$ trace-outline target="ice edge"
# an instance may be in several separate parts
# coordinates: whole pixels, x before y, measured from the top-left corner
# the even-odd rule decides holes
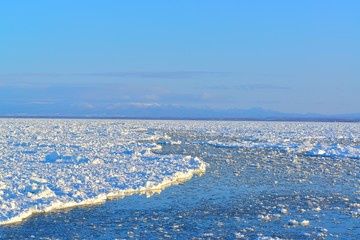
[[[17,216],[16,216],[5,221],[0,222],[0,226],[8,225],[22,222],[28,219],[35,214],[48,213],[60,210],[78,207],[90,205],[96,205],[105,203],[107,199],[108,200],[117,198],[121,198],[135,194],[146,194],[148,197],[153,195],[155,193],[159,193],[166,188],[172,185],[176,185],[187,181],[192,178],[196,174],[201,175],[206,172],[206,167],[209,165],[197,158],[201,163],[198,169],[190,169],[185,172],[177,172],[174,174],[165,178],[163,182],[151,187],[141,187],[137,189],[132,189],[120,190],[115,192],[111,192],[107,194],[101,194],[93,198],[88,199],[80,202],[67,202],[55,201],[50,205],[40,210],[34,207],[27,209]]]

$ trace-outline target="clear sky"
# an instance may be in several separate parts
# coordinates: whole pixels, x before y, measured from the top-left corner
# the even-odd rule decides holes
[[[152,0],[103,0],[69,0],[53,1],[45,0],[29,1],[12,0],[0,2],[0,114],[86,114],[90,113],[115,114],[124,107],[137,108],[181,106],[185,108],[244,109],[256,107],[283,112],[335,114],[360,112],[360,0],[303,0],[299,1],[279,0]]]

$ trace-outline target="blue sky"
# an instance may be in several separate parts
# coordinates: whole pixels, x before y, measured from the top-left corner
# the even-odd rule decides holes
[[[0,115],[13,114],[63,114],[67,115],[90,114],[119,115],[124,108],[181,108],[244,109],[258,107],[282,112],[336,114],[360,112],[360,5],[359,1],[308,0],[296,1],[278,0],[268,1],[208,0],[118,1],[114,0],[96,1],[83,0],[71,1],[25,1],[14,0],[0,2]]]

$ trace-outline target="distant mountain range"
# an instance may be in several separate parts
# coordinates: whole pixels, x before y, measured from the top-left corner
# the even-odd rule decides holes
[[[360,121],[360,113],[332,115],[328,115],[313,113],[302,114],[294,113],[287,113],[263,109],[261,108],[239,109],[228,109],[224,110],[222,109],[200,108],[191,108],[179,106],[155,106],[157,105],[148,107],[136,106],[126,107],[105,113],[98,115],[111,116],[141,118],[156,118],[179,119],[218,119],[261,120],[300,120],[304,121],[306,120],[317,121],[315,120],[324,121]]]
[[[145,106],[138,105],[140,106],[122,106],[121,108],[111,109],[82,109],[63,111],[63,113],[51,112],[51,111],[44,114],[28,113],[30,114],[2,114],[0,117],[40,117],[49,118],[53,117],[60,118],[119,118],[154,119],[208,119],[231,120],[268,120],[279,121],[283,120],[290,121],[360,121],[360,113],[329,115],[310,113],[304,114],[279,112],[260,108],[242,109],[230,109],[224,110],[205,108],[192,108],[177,106],[143,105]],[[71,113],[76,112],[76,114]]]

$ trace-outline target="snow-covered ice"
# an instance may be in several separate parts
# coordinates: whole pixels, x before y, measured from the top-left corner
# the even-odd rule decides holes
[[[327,238],[356,239],[359,234],[358,221],[360,217],[360,173],[360,123],[266,122],[207,121],[73,120],[0,119],[0,217],[2,224],[21,220],[35,212],[43,212],[86,204],[103,203],[106,199],[120,197],[134,193],[153,194],[181,179],[187,180],[195,173],[207,170],[205,175],[183,185],[171,188],[152,198],[134,195],[93,208],[89,212],[78,209],[65,213],[36,217],[24,224],[1,227],[0,238],[7,238],[17,232],[17,239],[23,239],[28,229],[34,230],[34,238],[45,238],[51,235],[56,238],[66,238],[69,221],[75,224],[72,232],[83,232],[72,238],[87,238],[100,230],[109,234],[107,238],[165,238],[170,236],[174,238],[224,238],[231,237],[241,239],[308,239]],[[42,233],[50,221],[65,233]],[[76,225],[79,214],[83,214],[82,220]]]
[[[219,122],[216,128],[211,129],[211,134],[215,138],[201,143],[221,148],[249,148],[272,149],[277,149],[280,151],[301,155],[340,158],[360,159],[360,128],[359,124],[349,123],[323,123],[271,122]],[[221,136],[221,140],[227,137],[228,141],[218,141],[217,136]]]
[[[21,221],[37,212],[47,212],[59,209],[82,205],[99,203],[104,202],[107,198],[120,197],[134,193],[139,193],[159,190],[176,182],[190,178],[193,174],[205,171],[206,164],[195,156],[169,155],[161,155],[153,152],[161,149],[161,145],[155,144],[152,140],[167,141],[172,144],[178,144],[167,137],[150,130],[145,121],[140,123],[135,121],[85,120],[16,119],[0,119],[0,225]]]

